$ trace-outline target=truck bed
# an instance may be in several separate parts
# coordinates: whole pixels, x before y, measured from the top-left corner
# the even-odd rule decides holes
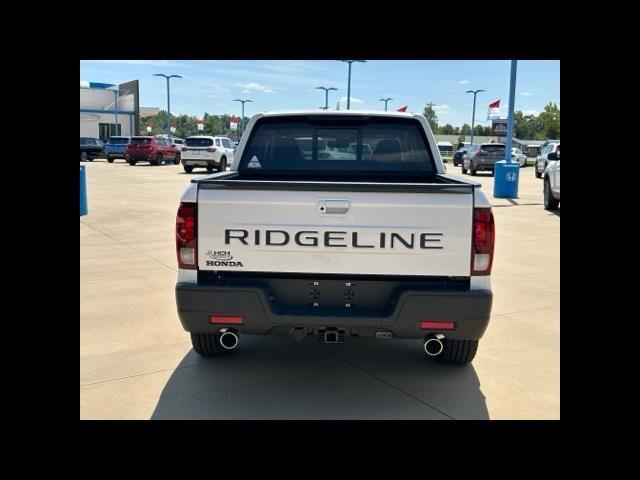
[[[297,273],[448,276],[469,276],[475,184],[447,175],[436,175],[429,178],[383,177],[340,179],[311,176],[248,176],[232,171],[192,180],[198,185],[198,268],[202,271],[277,272]]]

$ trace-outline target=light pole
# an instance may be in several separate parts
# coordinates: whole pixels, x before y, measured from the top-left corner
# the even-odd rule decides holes
[[[473,90],[469,90],[465,92],[468,93],[473,93],[474,97],[473,106],[472,120],[471,133],[471,147],[473,144],[474,129],[475,121],[475,112],[476,100],[476,96],[479,92],[483,92],[486,90],[479,89],[474,91]]]
[[[170,78],[182,78],[182,76],[178,75],[153,74],[154,76],[158,76],[166,78],[167,86],[167,137],[170,138],[171,136],[170,125],[171,127],[170,114]]]
[[[325,91],[325,105],[324,109],[327,110],[328,108],[328,91],[334,90],[338,90],[337,88],[331,87],[328,88],[323,86],[318,86],[320,87],[316,87],[316,89],[321,89]]]
[[[253,103],[253,101],[248,99],[242,100],[244,99],[234,99],[233,101],[241,102],[242,104],[242,110],[241,127],[242,125],[240,137],[241,139],[244,129],[244,107],[245,103]]]
[[[383,98],[378,101],[384,101],[385,103],[385,111],[387,111],[387,105],[388,101],[393,100],[393,98]]]
[[[364,60],[342,60],[340,61],[348,63],[348,82],[347,103],[347,110],[351,109],[350,108],[350,94],[351,74],[351,69],[352,63],[356,62],[361,63],[366,63],[366,61]]]

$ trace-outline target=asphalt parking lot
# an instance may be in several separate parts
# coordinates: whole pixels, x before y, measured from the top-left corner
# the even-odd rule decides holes
[[[228,357],[209,359],[197,357],[177,318],[174,294],[176,271],[174,226],[179,197],[190,179],[206,173],[203,169],[187,175],[180,166],[129,165],[118,159],[112,165],[101,159],[86,163],[89,214],[80,218],[80,414],[81,419],[560,419],[560,215],[543,210],[541,180],[534,178],[534,167],[520,169],[519,199],[493,199],[493,178],[485,172],[473,178],[482,183],[494,206],[497,238],[492,278],[494,299],[491,322],[472,364],[461,367],[441,365],[426,358],[419,341],[358,339],[331,346],[311,341],[297,342],[289,337],[242,337],[239,349]],[[460,174],[460,168],[447,163],[448,173]]]

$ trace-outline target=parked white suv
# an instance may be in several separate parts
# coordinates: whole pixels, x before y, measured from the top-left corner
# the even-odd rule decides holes
[[[220,136],[190,136],[185,141],[181,154],[181,161],[186,172],[191,173],[194,167],[201,167],[206,168],[208,172],[212,172],[215,168],[219,171],[226,171],[228,165],[233,161],[235,149],[233,143],[229,138]]]
[[[519,148],[513,147],[512,148],[512,159],[517,162],[519,163],[520,167],[526,167],[527,158]]]
[[[560,202],[560,145],[558,144],[555,152],[551,152],[548,157],[548,164],[544,172],[544,208],[547,210],[556,210]]]
[[[536,178],[541,178],[547,166],[548,162],[548,154],[556,151],[560,144],[559,142],[551,142],[543,147],[536,159],[535,166],[534,170]]]

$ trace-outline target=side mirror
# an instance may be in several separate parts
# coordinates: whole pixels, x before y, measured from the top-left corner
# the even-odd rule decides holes
[[[548,154],[548,160],[553,161],[558,160],[558,156],[557,152],[552,152]]]

